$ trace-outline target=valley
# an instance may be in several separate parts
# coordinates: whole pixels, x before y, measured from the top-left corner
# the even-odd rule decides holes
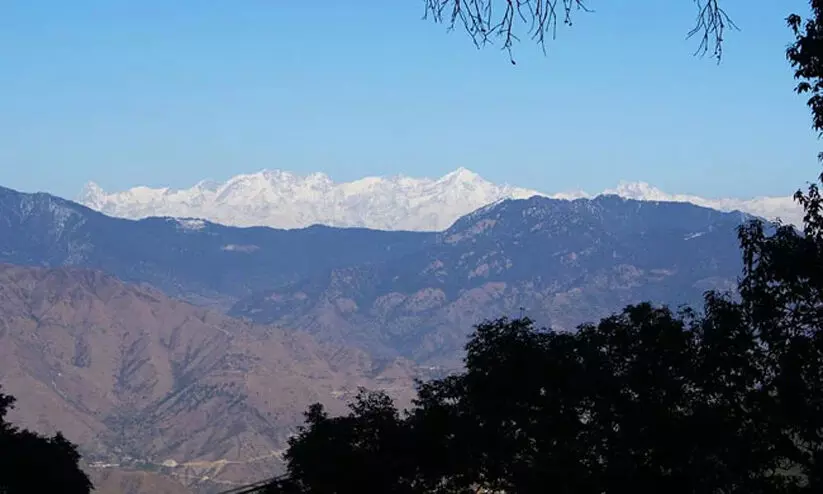
[[[420,494],[537,493],[810,494],[823,492],[823,156],[823,1],[771,2],[682,1],[630,4],[576,0],[427,0],[376,4],[360,2],[6,2],[2,11],[0,103],[0,494]]]
[[[360,386],[388,389],[402,402],[409,400],[413,377],[418,375],[412,363],[401,361],[377,362],[359,349],[321,344],[304,332],[246,323],[166,297],[156,290],[126,284],[102,272],[78,268],[40,268],[0,265],[0,382],[5,392],[22,397],[10,420],[45,433],[61,431],[78,444],[90,465],[114,464],[164,472],[191,485],[205,479],[222,484],[266,477],[277,470],[288,433],[301,422],[302,410],[317,401],[339,411]]]
[[[641,300],[651,299],[674,306],[699,302],[707,289],[732,289],[741,266],[735,228],[751,216],[739,212],[725,213],[686,203],[641,201],[609,196],[568,200],[543,197],[498,201],[463,216],[441,232],[405,232],[319,226],[289,230],[231,227],[193,219],[155,218],[136,220],[113,218],[55,196],[0,189],[0,383],[5,391],[21,398],[11,420],[41,432],[62,431],[80,446],[89,471],[105,488],[138,493],[149,489],[176,494],[177,487],[207,493],[271,476],[282,469],[282,453],[309,403],[320,402],[337,414],[361,387],[386,390],[402,405],[412,400],[415,380],[435,377],[460,369],[463,347],[474,326],[489,317],[527,315],[540,324],[568,331]]]

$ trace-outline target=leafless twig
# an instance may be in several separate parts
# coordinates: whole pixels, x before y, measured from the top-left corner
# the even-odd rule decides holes
[[[711,47],[714,56],[719,62],[722,57],[722,48],[724,32],[727,28],[731,28],[735,30],[739,29],[725,11],[719,5],[717,0],[693,0],[698,8],[698,12],[695,27],[689,32],[687,37],[691,38],[696,35],[700,35],[700,42],[695,55],[705,55]]]
[[[502,38],[502,48],[508,52],[511,62],[515,64],[512,54],[513,43],[521,39],[517,33],[521,25],[529,36],[539,44],[544,53],[547,34],[555,39],[559,21],[568,26],[572,26],[572,13],[576,11],[593,12],[586,4],[585,0],[424,0],[425,8],[424,19],[431,19],[438,23],[445,23],[451,31],[459,24],[463,26],[476,46],[480,48]],[[721,59],[723,35],[727,28],[737,28],[731,19],[719,5],[719,0],[693,0],[699,10],[695,26],[688,34],[689,39],[699,34],[701,38],[696,54],[704,55],[711,50],[717,59]]]

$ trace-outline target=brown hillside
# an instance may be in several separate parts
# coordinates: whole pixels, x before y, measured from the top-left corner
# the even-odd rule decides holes
[[[5,391],[20,398],[10,420],[45,433],[60,430],[81,446],[87,460],[160,471],[190,484],[207,476],[229,487],[235,482],[254,481],[277,470],[279,453],[307,405],[318,400],[339,411],[360,386],[389,389],[404,402],[410,397],[412,368],[399,361],[379,365],[360,350],[319,344],[308,334],[246,323],[169,298],[152,289],[129,285],[101,272],[79,269],[47,269],[0,265],[0,383]]]

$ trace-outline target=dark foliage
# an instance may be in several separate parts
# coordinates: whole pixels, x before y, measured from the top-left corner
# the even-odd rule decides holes
[[[91,492],[92,485],[85,473],[77,466],[80,458],[75,445],[68,441],[59,433],[52,437],[48,437],[15,427],[5,420],[6,413],[12,408],[15,400],[11,397],[0,393],[0,493],[5,494],[51,493],[84,494]]]
[[[819,133],[823,132],[823,78],[823,61],[821,57],[823,50],[823,0],[810,0],[811,16],[804,20],[799,14],[793,14],[788,17],[787,21],[795,36],[795,42],[787,49],[787,57],[794,70],[795,78],[799,81],[795,90],[800,94],[809,93],[808,105],[812,111],[813,123],[812,127]]]

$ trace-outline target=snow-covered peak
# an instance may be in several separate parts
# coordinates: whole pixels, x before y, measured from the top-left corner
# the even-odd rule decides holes
[[[354,181],[337,183],[324,173],[298,174],[283,170],[266,170],[235,176],[222,183],[203,181],[189,189],[179,189],[136,187],[123,192],[107,193],[91,182],[78,197],[79,202],[109,215],[135,219],[154,216],[201,218],[214,222],[238,226],[268,226],[282,228],[295,228],[318,224],[351,227],[363,227],[391,230],[444,230],[459,217],[487,204],[501,199],[530,197],[538,192],[506,185],[496,185],[464,167],[438,178],[417,178],[405,176],[385,177],[365,177]]]
[[[568,200],[594,197],[583,190],[578,190],[548,194],[529,189],[491,183],[470,170],[461,167],[439,178],[418,178],[406,176],[381,177],[371,176],[348,182],[335,182],[325,173],[299,174],[282,170],[265,170],[236,176],[224,182],[203,181],[188,189],[180,189],[137,187],[121,192],[108,193],[91,181],[77,198],[82,204],[113,216],[137,219],[152,216],[205,219],[213,222],[237,226],[268,226],[280,228],[297,228],[317,224],[346,227],[364,227],[388,230],[438,231],[446,229],[458,218],[486,205],[506,199],[523,199],[536,195]],[[786,222],[800,224],[803,213],[791,197],[761,197],[750,199],[711,199],[690,195],[667,193],[647,183],[622,181],[614,188],[601,192],[635,200],[687,202],[723,211],[738,210],[770,219],[780,218]]]
[[[460,167],[455,170],[445,175],[437,181],[442,182],[468,184],[485,181],[479,175],[464,167]]]
[[[95,204],[101,197],[105,196],[105,191],[96,183],[90,180],[83,188],[77,198],[77,201],[95,209]]]
[[[696,195],[667,193],[645,182],[629,182],[621,181],[616,188],[606,190],[601,194],[611,194],[630,199],[649,201],[685,202],[722,211],[740,211],[772,220],[779,219],[786,223],[802,225],[803,209],[796,203],[792,196],[764,197],[757,197],[748,199],[728,198],[704,198]]]
[[[615,189],[606,189],[602,194],[608,194],[617,195],[624,198],[630,199],[650,201],[668,201],[671,196],[645,182],[640,181],[634,182],[620,181]]]
[[[208,191],[212,191],[212,192],[216,190],[220,187],[221,183],[216,181],[210,180],[203,180],[194,185],[193,189],[197,190]]]

